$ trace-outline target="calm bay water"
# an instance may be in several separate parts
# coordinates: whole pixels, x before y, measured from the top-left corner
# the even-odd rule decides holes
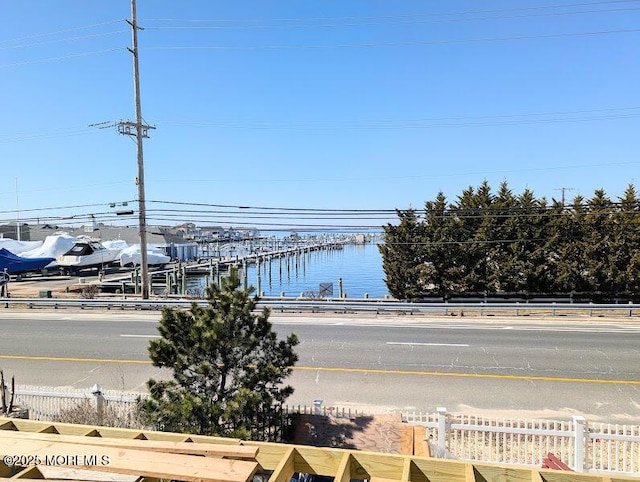
[[[339,281],[341,277],[343,293],[350,298],[362,298],[367,294],[372,298],[384,298],[388,293],[384,280],[381,257],[376,243],[369,243],[362,245],[345,245],[342,250],[324,250],[307,253],[297,256],[297,267],[295,256],[273,259],[270,263],[264,262],[260,264],[260,291],[266,296],[279,296],[284,292],[287,297],[296,297],[303,293],[319,294],[319,283],[333,283],[333,297],[339,297]],[[250,265],[247,270],[247,284],[258,288],[258,271],[256,265]],[[240,273],[241,279],[244,273]]]

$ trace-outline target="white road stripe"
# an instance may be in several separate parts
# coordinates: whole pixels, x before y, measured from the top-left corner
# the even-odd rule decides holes
[[[469,344],[459,344],[437,343],[429,343],[407,342],[386,342],[387,345],[396,345],[419,346],[437,346],[460,347],[469,347]]]
[[[119,335],[122,337],[135,338],[158,338],[161,336],[159,335],[148,335],[130,334],[123,334]]]

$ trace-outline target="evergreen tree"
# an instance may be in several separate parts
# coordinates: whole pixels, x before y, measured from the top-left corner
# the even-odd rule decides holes
[[[441,191],[434,201],[428,201],[425,205],[424,255],[425,259],[425,283],[427,292],[432,293],[446,300],[450,293],[460,292],[459,280],[461,272],[460,271],[458,251],[459,247],[456,225],[459,221],[452,216],[445,196]]]
[[[614,235],[613,260],[615,266],[616,280],[615,278],[616,293],[623,293],[628,294],[640,292],[640,201],[634,185],[630,184],[625,191],[624,195],[620,200],[619,212],[615,218],[613,231]]]
[[[513,243],[517,236],[517,226],[519,214],[519,207],[517,199],[509,188],[507,182],[503,181],[494,200],[493,214],[495,219],[494,238],[495,244],[491,247],[488,262],[488,271],[487,288],[490,293],[515,291],[515,289],[511,282],[513,276],[511,272],[513,268],[512,264],[514,248]]]
[[[404,211],[397,211],[400,223],[396,226],[389,224],[384,227],[384,243],[378,247],[383,259],[383,268],[385,275],[385,282],[389,291],[395,298],[403,300],[417,300],[426,292],[425,277],[426,264],[424,254],[424,224],[419,220],[414,208]]]
[[[543,270],[547,262],[547,258],[544,248],[545,225],[548,220],[543,214],[547,208],[545,199],[536,199],[533,192],[528,188],[518,198],[520,206],[516,235],[518,240],[516,251],[514,255],[518,268],[514,280],[514,287],[516,292],[539,293],[548,291],[548,287],[543,284],[544,277]]]
[[[163,310],[159,328],[161,338],[150,342],[149,353],[154,366],[172,369],[174,379],[158,381],[152,379],[147,382],[150,396],[141,406],[144,420],[166,431],[263,439],[277,421],[268,417],[293,393],[293,387],[281,385],[298,359],[293,347],[299,342],[293,333],[284,340],[278,340],[268,319],[269,311],[265,308],[259,315],[253,312],[258,298],[251,296],[253,288],[240,289],[240,281],[236,270],[232,270],[229,277],[222,280],[220,286],[214,284],[206,289],[207,307],[193,303],[189,310],[167,307]]]
[[[602,190],[597,190],[589,201],[578,195],[569,207],[555,199],[549,206],[545,198],[537,199],[528,188],[519,197],[512,194],[506,182],[502,183],[497,195],[493,195],[486,180],[476,189],[470,186],[459,195],[455,204],[449,204],[442,192],[434,200],[425,202],[425,222],[420,222],[414,210],[399,212],[400,224],[385,227],[385,246],[380,248],[388,288],[394,296],[403,299],[418,299],[426,293],[435,294],[445,299],[456,295],[489,293],[565,294],[580,293],[595,296],[600,293],[608,299],[622,295],[636,297],[640,289],[640,201],[633,185],[629,186],[619,203],[612,202]]]
[[[562,201],[554,199],[552,204],[546,212],[546,221],[544,251],[546,256],[544,286],[546,287],[545,293],[566,293],[570,291],[565,284],[567,278],[562,272],[566,265],[564,257],[567,251],[567,245],[573,242],[571,238],[571,229],[570,220],[572,215],[568,213]]]
[[[602,189],[598,189],[587,203],[588,208],[585,217],[584,225],[585,231],[583,240],[584,256],[586,267],[585,277],[587,282],[587,291],[592,292],[599,292],[605,294],[611,294],[614,290],[613,284],[618,275],[615,271],[615,263],[613,259],[614,226],[613,221],[614,217],[613,204]]]
[[[560,245],[557,251],[557,282],[560,292],[566,293],[577,292],[585,292],[589,290],[586,276],[588,271],[586,260],[584,255],[585,245],[585,224],[586,210],[584,204],[584,198],[578,195],[573,200],[570,210],[566,213],[563,225],[564,232],[560,239]]]
[[[474,188],[470,186],[462,192],[452,210],[457,221],[456,227],[460,241],[458,245],[458,254],[457,258],[460,266],[460,277],[459,284],[461,293],[469,293],[477,291],[478,285],[481,281],[482,275],[479,275],[478,264],[482,263],[484,256],[484,246],[478,242],[477,237],[479,227],[481,223],[480,217],[480,212],[478,208],[478,199]]]
[[[493,196],[488,182],[484,181],[475,191],[473,187],[468,188],[462,193],[453,209],[453,213],[458,221],[456,228],[459,236],[458,253],[461,274],[460,285],[462,292],[478,294],[486,292],[489,282],[489,274],[488,270],[491,246],[491,242],[495,235],[495,218],[492,212]]]

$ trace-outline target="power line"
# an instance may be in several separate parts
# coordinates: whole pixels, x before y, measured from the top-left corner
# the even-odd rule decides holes
[[[378,42],[312,45],[205,45],[151,46],[144,48],[148,50],[308,50],[331,49],[362,48],[399,47],[433,46],[463,44],[484,43],[491,43],[515,41],[594,36],[604,35],[638,33],[640,29],[618,29],[601,31],[579,32],[501,37],[494,37],[462,39],[419,41]]]
[[[228,208],[240,210],[250,209],[270,211],[302,212],[329,212],[333,213],[340,212],[365,212],[370,213],[393,212],[397,209],[339,209],[313,208],[276,207],[268,206],[253,206],[231,205],[204,203],[174,201],[158,200],[148,200],[149,203],[179,205],[208,207],[223,208]]]
[[[102,33],[98,33],[89,35],[74,37],[52,40],[44,42],[39,42],[35,43],[0,47],[0,50],[5,50],[20,49],[32,47],[36,47],[50,45],[58,43],[71,42],[80,40],[84,40],[118,34],[126,32],[125,30],[117,30],[119,31],[114,31]]]
[[[634,118],[640,116],[640,106],[582,110],[564,111],[536,112],[516,114],[430,118],[406,119],[386,119],[355,121],[337,121],[330,122],[316,120],[310,121],[297,121],[289,123],[258,122],[250,120],[222,120],[216,121],[160,120],[156,121],[168,125],[178,125],[223,128],[252,129],[358,129],[420,129],[442,127],[477,127],[545,123],[588,121]]]
[[[124,21],[121,19],[116,20],[106,21],[100,23],[65,29],[46,33],[36,34],[25,36],[20,37],[12,39],[6,39],[0,40],[0,44],[16,42],[38,38],[57,35],[79,31],[113,24],[118,23]]]
[[[218,213],[233,214],[237,217],[241,217],[245,214],[271,213],[271,215],[287,215],[297,219],[300,214],[312,214],[316,216],[333,215],[350,216],[356,214],[366,216],[386,214],[395,215],[398,211],[405,212],[411,210],[398,208],[386,209],[339,209],[317,208],[294,208],[284,207],[223,205],[217,204],[150,200],[149,203],[160,204],[180,205],[194,207],[207,207],[231,209],[234,211],[221,211],[183,210],[177,211],[186,214]],[[559,206],[549,205],[523,206],[498,206],[466,208],[448,204],[442,211],[442,217],[476,218],[499,217],[528,217],[542,215],[565,215],[568,211],[557,212]],[[610,215],[627,214],[640,214],[640,201],[637,210],[622,211],[623,203],[607,200],[607,211],[593,211],[596,207],[587,199],[585,202],[570,205],[570,209],[580,208],[585,210],[584,214]],[[412,209],[418,214],[425,213],[424,209]],[[153,212],[173,212],[166,209]],[[495,202],[496,196],[492,194],[492,198]],[[516,195],[513,202],[518,202]]]
[[[93,203],[91,204],[81,204],[65,206],[59,206],[40,208],[35,208],[27,209],[21,208],[21,212],[25,213],[30,212],[40,212],[47,211],[64,210],[73,209],[75,210],[83,208],[98,207],[103,207],[111,203]],[[14,210],[1,210],[0,214],[13,213],[17,212]],[[131,203],[138,202],[135,200],[127,200],[122,203]]]
[[[302,121],[291,121],[291,123],[278,123],[267,121],[243,120],[157,120],[156,122],[164,125],[243,129],[280,129],[293,130],[354,129],[417,129],[467,127],[481,127],[504,126],[524,124],[609,120],[636,118],[640,116],[640,106],[568,111],[557,111],[479,116],[406,119],[372,119],[360,121],[335,121],[331,122],[318,120]],[[113,128],[118,124],[108,121],[101,125],[93,124],[78,126],[61,127],[56,129],[31,133],[19,133],[0,136],[0,144],[42,139],[94,134],[93,130],[85,129],[89,127],[98,127],[98,129]],[[534,117],[547,117],[538,119]]]
[[[242,214],[241,218],[244,220],[251,219],[285,219],[308,220],[320,220],[324,221],[339,220],[367,220],[373,221],[382,220],[386,222],[390,219],[391,213],[385,217],[366,215],[325,215],[318,214],[312,215],[305,214],[293,216],[290,214],[281,213],[279,214],[263,214],[259,215],[247,214]],[[165,210],[148,210],[147,212],[154,216],[163,216],[164,219],[183,219],[188,215],[190,219],[197,215],[199,220],[210,219],[230,219],[228,218],[238,219],[239,215],[232,213],[225,213],[213,212],[209,213],[199,212],[176,212],[172,213]]]
[[[75,54],[70,54],[62,56],[18,62],[6,64],[0,64],[0,68],[5,68],[21,66],[41,63],[45,63],[52,62],[74,58],[85,57],[94,55],[98,55],[108,53],[116,51],[126,50],[126,47],[118,47],[114,48],[106,49],[101,50],[77,53]]]
[[[625,12],[640,10],[640,6],[632,8],[591,10],[572,12],[527,14],[523,15],[495,16],[468,18],[452,18],[441,20],[403,20],[379,22],[341,23],[333,24],[303,25],[240,25],[236,26],[230,25],[196,26],[147,26],[146,29],[153,30],[214,30],[218,31],[225,30],[262,30],[285,29],[294,29],[303,30],[354,27],[365,27],[399,25],[413,25],[436,24],[456,23],[498,20],[513,20],[527,18],[543,18],[600,13]]]
[[[473,10],[443,13],[415,13],[400,15],[370,16],[315,17],[301,18],[288,18],[234,19],[190,19],[168,18],[152,18],[143,20],[146,22],[177,22],[200,23],[231,23],[244,22],[248,23],[269,22],[329,21],[379,20],[386,19],[398,19],[432,17],[458,17],[466,15],[486,14],[512,12],[517,12],[538,11],[548,9],[557,9],[603,5],[636,3],[640,0],[610,0],[604,1],[573,3],[552,5],[541,5],[533,7],[529,7],[502,9]]]

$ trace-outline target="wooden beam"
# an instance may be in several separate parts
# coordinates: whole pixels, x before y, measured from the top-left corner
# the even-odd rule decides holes
[[[430,480],[420,468],[416,463],[416,459],[412,457],[410,467],[410,473],[409,477],[411,482],[430,482]]]
[[[51,466],[38,466],[45,479],[70,480],[79,480],[95,482],[136,482],[140,477],[133,475],[126,475],[115,473],[102,472],[91,470],[74,468]]]
[[[38,432],[53,426],[60,434],[69,435],[84,435],[92,432],[95,436],[96,432],[101,436],[105,438],[142,439],[160,440],[180,442],[184,441],[189,438],[195,441],[203,441],[195,439],[206,439],[207,443],[213,443],[232,444],[239,443],[241,439],[233,438],[227,438],[211,436],[197,436],[184,434],[143,430],[119,428],[62,423],[43,422],[34,420],[12,419],[4,417],[0,417],[0,429],[18,430],[22,432]],[[9,425],[5,429],[5,423]]]
[[[401,482],[397,479],[393,479],[378,477],[373,477],[370,479],[370,482]]]
[[[474,467],[472,463],[466,462],[468,463],[464,463],[464,478],[465,482],[476,482],[476,478],[475,471]]]
[[[180,454],[159,454],[147,451],[104,447],[87,447],[76,444],[35,440],[20,440],[14,439],[9,447],[0,443],[0,455],[12,455],[37,456],[52,465],[61,465],[85,468],[89,467],[94,470],[132,475],[198,482],[246,482],[256,471],[258,466],[256,462],[192,456]]]
[[[8,430],[17,431],[18,429],[11,419],[5,418],[1,418],[0,416],[0,430]]]
[[[402,473],[401,477],[401,481],[407,482],[411,480],[411,471],[412,463],[411,459],[408,457],[404,460]]]
[[[429,444],[426,438],[426,427],[418,425],[414,425],[413,428],[414,435],[413,454],[414,455],[422,457],[429,457],[431,456]]]
[[[269,479],[269,482],[289,482],[292,476],[296,470],[295,464],[296,448],[290,447],[285,453],[281,459],[280,462]]]
[[[278,465],[281,459],[291,446],[288,445],[264,442],[260,442],[246,441],[241,444],[245,446],[257,447],[259,450],[256,459],[261,469],[267,471],[273,471]]]
[[[352,457],[349,453],[345,453],[342,458],[339,464],[334,477],[334,482],[350,482],[351,478],[351,463]]]
[[[304,446],[296,445],[296,471],[306,473],[317,475],[334,476],[343,457],[344,453],[349,451],[335,449]]]
[[[96,482],[96,481],[89,479],[90,480],[80,479],[19,479],[20,480],[46,480],[46,482]],[[0,478],[0,482],[16,482],[18,479],[10,478]],[[128,482],[121,479],[114,479],[110,482]]]
[[[427,458],[418,458],[414,457],[413,460],[414,465],[419,468],[426,478],[431,481],[444,482],[465,482],[465,464],[458,461],[443,459]]]
[[[386,479],[401,480],[403,472],[405,456],[394,454],[384,454],[384,457],[381,457],[383,454],[372,452],[354,452],[354,458],[370,476],[371,479]]]
[[[474,462],[473,467],[475,476],[480,480],[484,479],[488,481],[495,480],[508,480],[511,482],[532,482],[532,474],[535,470],[524,468],[513,467],[502,465],[479,464]]]
[[[592,474],[546,469],[541,469],[540,472],[543,481],[548,482],[603,482],[608,479],[612,480],[616,480],[620,482],[639,482],[637,477],[618,476],[612,477],[605,476],[598,474]]]
[[[44,433],[6,432],[0,431],[0,440],[39,440],[70,443],[85,446],[94,446],[124,448],[136,450],[143,450],[157,452],[198,455],[255,459],[258,451],[257,447],[186,442],[179,442],[132,439],[117,439],[98,437],[85,437]]]
[[[40,470],[35,466],[31,466],[25,468],[16,474],[11,477],[11,479],[44,479],[44,477]]]
[[[16,472],[1,462],[2,451],[11,455],[38,455],[42,457],[46,454],[85,456],[119,453],[121,458],[109,459],[110,481],[131,482],[129,475],[137,477],[136,482],[159,482],[161,478],[203,482],[216,480],[238,482],[247,480],[244,476],[258,466],[266,470],[278,469],[278,479],[287,482],[293,471],[337,477],[337,482],[348,482],[347,478],[392,481],[409,480],[413,482],[473,482],[477,481],[530,482],[640,482],[639,477],[609,476],[480,463],[472,464],[460,461],[306,446],[297,446],[212,437],[123,429],[0,418],[0,436],[4,435],[0,444],[0,477],[12,477]],[[138,443],[133,439],[150,439],[161,444],[190,445],[190,441],[212,445],[230,445],[235,450],[242,447],[258,448],[257,461],[246,473],[242,464],[252,462],[218,459],[180,454],[160,454],[147,450],[89,445],[91,440],[101,439],[117,440],[118,447],[124,442]],[[9,432],[17,430],[22,434],[33,434],[43,430],[55,431],[61,434],[80,436],[81,443],[54,442],[49,440],[21,440],[19,446]],[[417,435],[414,439],[414,451],[417,450]],[[218,463],[233,463],[224,468]],[[11,441],[9,453],[5,441]],[[55,436],[39,433],[39,437]]]

